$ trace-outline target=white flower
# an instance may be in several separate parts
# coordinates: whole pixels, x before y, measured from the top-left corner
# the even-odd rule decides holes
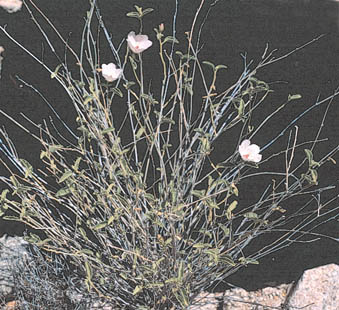
[[[2,7],[9,13],[13,13],[19,11],[21,9],[22,5],[23,4],[21,0],[0,0],[0,7]]]
[[[109,82],[112,82],[120,77],[123,71],[122,69],[117,68],[115,64],[111,63],[107,64],[102,64],[102,74],[105,79]]]
[[[152,41],[148,40],[148,36],[146,35],[135,35],[135,33],[136,32],[132,31],[128,34],[128,36],[127,40],[129,48],[135,53],[140,53],[142,52],[151,46],[152,46]]]
[[[1,55],[5,50],[3,46],[0,46],[0,64],[1,66],[1,62],[3,59],[2,55]]]
[[[257,163],[261,161],[262,157],[262,156],[263,155],[259,154],[260,150],[259,146],[255,144],[251,144],[250,141],[251,140],[246,139],[240,144],[239,148],[239,152],[243,160],[246,161],[256,162]]]

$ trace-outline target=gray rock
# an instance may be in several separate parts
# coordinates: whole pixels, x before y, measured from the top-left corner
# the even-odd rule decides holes
[[[29,259],[29,250],[28,252],[29,243],[20,237],[13,237],[5,235],[0,238],[0,296],[5,296],[11,294],[13,290],[13,270],[18,264],[22,264],[26,263]]]

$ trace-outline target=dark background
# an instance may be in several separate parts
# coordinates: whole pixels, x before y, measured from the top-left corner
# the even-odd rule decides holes
[[[243,68],[240,53],[247,53],[248,58],[258,63],[267,43],[273,49],[278,48],[277,57],[325,33],[320,40],[260,72],[258,76],[271,85],[275,92],[268,99],[263,112],[272,111],[287,99],[288,94],[302,94],[302,98],[269,123],[265,130],[256,136],[255,143],[261,145],[268,143],[281,129],[299,113],[314,103],[318,95],[323,98],[331,94],[339,84],[339,2],[322,0],[220,0],[211,11],[201,35],[202,48],[200,55],[200,60],[209,60],[216,64],[227,64],[228,70],[221,74],[217,86],[221,89],[235,82]],[[0,108],[20,122],[30,127],[20,115],[21,111],[38,124],[52,114],[39,96],[16,80],[15,75],[36,86],[53,105],[63,120],[73,128],[75,115],[72,104],[59,86],[44,69],[0,32],[0,45],[5,47],[2,75],[0,82]],[[261,260],[259,265],[244,268],[229,278],[230,282],[248,289],[254,289],[273,283],[277,284],[297,280],[303,270],[330,263],[339,263],[339,244],[326,238],[316,242],[295,244],[284,250],[275,253]],[[144,8],[151,7],[156,10],[145,18],[144,31],[154,43],[156,39],[153,29],[163,22],[169,36],[175,7],[175,0],[132,1],[128,0],[100,0],[99,4],[107,27],[112,33],[116,45],[124,39],[131,30],[138,32],[137,20],[125,17],[126,13],[134,10],[133,5],[137,4]],[[36,3],[76,51],[79,47],[84,18],[89,7],[87,0],[35,0]],[[7,24],[7,30],[22,44],[54,69],[59,62],[52,54],[25,9],[15,14],[7,14],[4,10],[0,10],[0,25]],[[12,123],[0,115],[0,124],[5,126],[16,146],[20,156],[39,168],[39,148],[35,141]],[[329,137],[328,141],[315,149],[320,157],[339,144],[339,99],[335,99],[320,138]],[[177,20],[177,37],[181,43],[185,41],[184,32],[189,30],[196,10],[201,1],[196,0],[180,0]],[[315,137],[326,105],[322,105],[298,123],[300,140],[307,141]],[[154,47],[142,55],[147,67],[146,77],[152,79],[155,91],[159,84],[154,66],[157,52]],[[319,178],[326,184],[332,184],[338,180],[338,168],[328,163],[320,172]],[[4,222],[0,220],[0,234],[21,235],[25,228],[22,224]],[[264,185],[256,183],[245,197],[240,197],[240,204],[247,205],[257,198],[256,194],[264,189]],[[316,231],[339,238],[339,222],[332,221]],[[236,140],[225,137],[215,147],[222,155],[224,149],[235,144]],[[47,25],[46,30],[59,54],[63,55],[63,46]],[[287,134],[270,148],[264,156],[271,155],[287,143]],[[281,172],[281,161],[272,161],[263,168]],[[102,50],[102,64],[114,61],[106,46]],[[202,12],[203,16],[213,1],[206,1],[206,5]],[[68,57],[69,64],[75,68],[74,59]],[[8,175],[4,168],[0,167],[1,175]],[[260,112],[255,121],[261,123]],[[333,158],[339,163],[339,155]],[[36,14],[39,21],[44,21]]]

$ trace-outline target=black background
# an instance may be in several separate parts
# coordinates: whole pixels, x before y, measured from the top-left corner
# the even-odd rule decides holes
[[[202,48],[199,59],[228,65],[228,70],[220,74],[217,89],[225,88],[235,82],[243,68],[240,53],[247,53],[248,58],[258,63],[267,43],[273,49],[278,48],[277,56],[284,54],[324,33],[320,40],[260,72],[258,76],[270,84],[275,92],[269,96],[262,112],[257,114],[257,125],[263,120],[263,115],[277,108],[291,94],[302,94],[302,99],[291,105],[266,126],[266,130],[257,135],[254,142],[259,145],[265,145],[299,113],[314,103],[319,94],[323,98],[331,94],[339,84],[339,4],[334,1],[290,0],[220,0],[211,11],[201,35]],[[2,75],[0,82],[0,108],[16,119],[29,127],[20,114],[21,112],[39,124],[52,113],[36,94],[15,79],[15,75],[36,86],[52,104],[64,121],[75,129],[75,113],[71,103],[61,88],[42,67],[0,32],[0,45],[5,47]],[[339,263],[339,244],[323,238],[318,242],[297,244],[260,260],[260,265],[246,267],[229,278],[230,282],[248,289],[253,289],[264,286],[271,282],[281,283],[296,280],[305,269],[329,263]],[[124,39],[131,30],[138,32],[137,20],[126,17],[126,13],[134,10],[133,5],[155,8],[154,12],[145,18],[144,33],[149,35],[152,41],[157,42],[153,28],[164,22],[167,36],[171,34],[172,20],[175,8],[175,0],[132,1],[128,0],[100,0],[99,4],[107,27],[113,34],[113,40],[116,45]],[[87,0],[36,0],[35,2],[72,46],[76,52],[79,48],[84,18],[89,7]],[[44,61],[54,70],[58,63],[31,20],[27,11],[23,10],[12,15],[0,10],[0,23],[23,45]],[[0,124],[5,126],[16,146],[20,157],[39,167],[39,148],[35,141],[12,123],[0,115]],[[318,146],[315,150],[320,157],[339,144],[339,99],[335,99],[320,138],[329,137],[328,141]],[[185,40],[184,32],[189,30],[196,10],[201,2],[196,0],[181,0],[178,7],[177,26],[177,37],[183,44]],[[307,141],[315,137],[326,107],[324,104],[298,122],[300,141]],[[144,53],[146,80],[151,78],[155,95],[160,84],[156,78],[159,66],[155,43],[152,48]],[[338,179],[338,167],[328,163],[318,174],[324,184],[334,184]],[[266,186],[256,180],[256,185],[251,186],[247,193],[239,198],[240,204],[249,205]],[[234,137],[222,137],[215,146],[217,156],[233,151],[236,143]],[[21,235],[24,229],[24,225],[0,221],[0,234]],[[332,221],[316,231],[338,237],[339,223]],[[63,45],[51,31],[48,25],[44,24],[54,46],[62,57],[64,49]],[[267,151],[264,157],[275,153],[287,144],[286,135]],[[263,169],[277,171],[283,170],[281,159],[263,165]],[[114,61],[106,45],[102,47],[102,64]],[[74,58],[68,57],[70,67],[76,68]],[[212,1],[207,1],[202,13],[203,17]],[[0,167],[1,175],[8,175],[4,168]],[[339,163],[339,155],[333,157]],[[43,20],[36,14],[39,21]]]

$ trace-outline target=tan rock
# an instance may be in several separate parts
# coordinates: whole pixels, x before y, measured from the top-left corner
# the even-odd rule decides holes
[[[304,307],[305,310],[339,310],[339,265],[333,264],[323,266],[305,271],[298,282],[289,299],[288,304],[291,309]]]
[[[285,309],[294,310],[298,309],[311,310],[339,310],[339,266],[335,264],[323,266],[305,271],[297,283],[283,284],[276,287],[268,287],[255,291],[247,291],[241,288],[236,288],[228,290],[222,293],[201,293],[196,299],[196,303],[188,309],[191,310],[216,310],[220,304],[223,304],[223,310],[252,310]]]

